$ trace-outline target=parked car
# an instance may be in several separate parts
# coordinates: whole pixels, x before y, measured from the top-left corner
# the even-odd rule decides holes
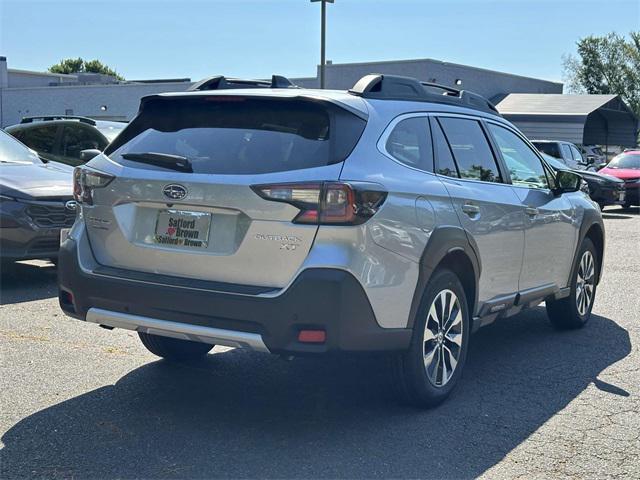
[[[233,89],[239,82],[220,77],[200,84],[200,90],[143,97],[138,115],[105,151],[74,172],[74,192],[82,212],[61,248],[59,272],[59,303],[66,315],[105,326],[135,330],[148,350],[171,361],[204,357],[214,344],[248,348],[288,356],[360,351],[392,353],[397,385],[407,401],[427,407],[443,401],[457,384],[464,367],[471,331],[545,301],[551,322],[559,328],[581,328],[589,319],[601,273],[605,233],[599,208],[579,190],[581,177],[570,171],[553,171],[523,135],[480,95],[390,75],[368,75],[348,91],[288,89],[285,82],[241,82],[245,89]]]
[[[122,130],[126,124],[121,122],[94,120],[86,117],[76,116],[47,116],[43,117],[24,117],[20,124],[7,127],[6,131],[34,150],[45,159],[76,166],[84,163],[90,158],[81,154],[83,150],[97,150],[102,151]]]
[[[594,164],[595,160],[594,158],[585,158],[575,144],[568,142],[560,141],[538,140],[531,140],[532,144],[541,152],[546,154],[559,160],[572,170],[583,170],[590,169],[595,170]]]
[[[60,239],[60,228],[71,227],[75,219],[76,203],[72,197],[72,168],[66,165],[53,162],[43,162],[36,153],[8,134],[0,130],[0,256],[3,262],[28,259],[45,258],[57,260]]]
[[[624,206],[627,208],[633,205],[640,205],[640,149],[635,150],[628,150],[616,156],[603,168],[598,172],[616,177],[624,181],[626,190],[626,197]]]
[[[616,177],[598,172],[594,172],[580,169],[579,173],[587,185],[586,191],[589,195],[591,199],[598,203],[601,209],[609,205],[625,205],[626,191],[624,182]],[[569,169],[566,165],[559,160],[549,155],[543,153],[542,155],[549,165],[557,171]]]
[[[607,158],[605,154],[600,147],[593,145],[583,145],[578,147],[582,154],[583,158],[587,159],[587,163],[592,164],[597,168],[607,162]]]

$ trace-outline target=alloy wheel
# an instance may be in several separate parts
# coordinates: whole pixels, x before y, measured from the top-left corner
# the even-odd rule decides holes
[[[460,302],[455,293],[448,289],[444,289],[436,295],[429,309],[423,337],[423,359],[426,372],[433,385],[440,387],[446,385],[453,375],[461,355],[464,329],[463,315]]]
[[[582,316],[586,315],[593,301],[594,294],[595,264],[593,256],[591,252],[588,250],[583,253],[580,261],[577,274],[576,289],[576,306],[579,314]]]

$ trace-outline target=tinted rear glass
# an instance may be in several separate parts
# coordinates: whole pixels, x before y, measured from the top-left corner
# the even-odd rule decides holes
[[[334,105],[298,99],[263,99],[213,96],[200,98],[160,99],[149,102],[140,114],[104,152],[114,160],[125,165],[151,169],[162,168],[121,158],[124,153],[159,153],[183,156],[190,159],[194,173],[225,174],[256,174],[319,167],[343,161],[355,146],[365,126],[365,121]]]

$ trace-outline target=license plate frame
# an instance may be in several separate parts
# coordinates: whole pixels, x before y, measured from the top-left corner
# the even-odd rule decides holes
[[[171,248],[186,248],[194,250],[203,250],[208,248],[212,222],[212,214],[207,212],[203,212],[175,209],[162,209],[157,212],[155,227],[152,239],[153,244]]]

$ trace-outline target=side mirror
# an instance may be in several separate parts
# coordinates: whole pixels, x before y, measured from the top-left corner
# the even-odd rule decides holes
[[[578,174],[571,171],[565,170],[559,170],[556,174],[556,183],[557,185],[553,192],[557,195],[561,195],[562,193],[575,192],[579,190],[581,185],[582,177]]]
[[[595,162],[595,156],[591,155],[588,155],[585,161],[587,165],[593,165]]]
[[[102,153],[100,150],[96,149],[85,149],[80,152],[80,160],[84,163],[85,163],[92,159],[96,156]]]

